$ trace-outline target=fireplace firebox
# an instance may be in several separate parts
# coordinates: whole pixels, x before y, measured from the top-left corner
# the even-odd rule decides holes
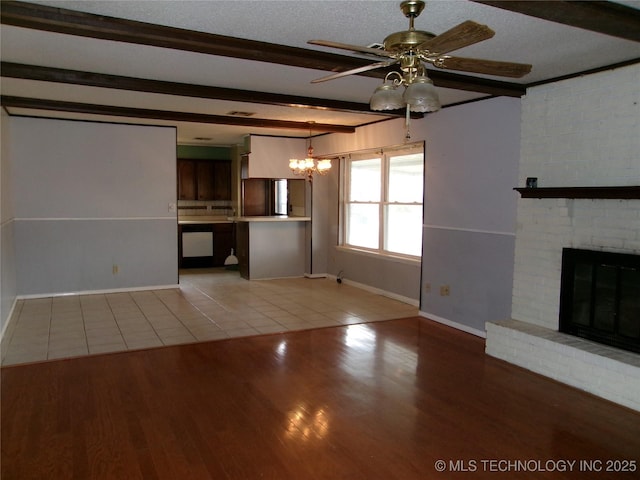
[[[629,351],[640,353],[640,255],[626,254],[578,249],[564,248],[562,255],[562,267],[560,305],[560,331],[566,333]]]

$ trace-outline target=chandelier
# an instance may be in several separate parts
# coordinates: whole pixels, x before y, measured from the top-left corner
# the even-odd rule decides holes
[[[316,172],[321,175],[326,175],[331,168],[331,159],[316,159],[313,157],[312,134],[311,129],[313,122],[309,122],[310,126],[309,139],[309,144],[306,158],[302,159],[289,159],[289,167],[295,175],[305,176],[310,181],[312,181],[313,176]]]

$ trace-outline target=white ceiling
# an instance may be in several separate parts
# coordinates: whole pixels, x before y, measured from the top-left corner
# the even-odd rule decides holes
[[[1,25],[1,61],[148,79],[366,103],[380,80],[356,75],[312,85],[311,80],[329,74],[324,71],[105,40],[74,36],[6,25]],[[44,1],[35,3],[96,14],[345,55],[358,55],[306,44],[309,39],[322,39],[364,46],[382,42],[387,34],[408,29],[408,21],[400,10],[398,1],[375,0],[323,1],[302,0],[294,1],[246,0],[224,1],[130,1]],[[497,32],[493,38],[454,52],[458,56],[533,64],[532,73],[520,79],[489,78],[525,85],[640,58],[639,43],[535,18],[464,0],[427,1],[426,9],[416,21],[416,28],[438,34],[466,20],[486,24]],[[386,118],[378,115],[217,100],[10,78],[2,78],[1,95],[218,115],[227,115],[231,110],[254,112],[253,118],[287,120],[356,126]],[[243,135],[250,133],[307,137],[306,131],[111,117],[8,107],[8,113],[148,124],[177,125],[179,143],[224,145],[240,143]],[[448,105],[486,97],[484,93],[439,88],[442,105]],[[640,10],[640,1],[618,2]],[[199,136],[211,140],[195,140]]]

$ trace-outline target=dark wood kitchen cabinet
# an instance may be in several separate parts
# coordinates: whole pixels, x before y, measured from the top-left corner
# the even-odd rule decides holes
[[[215,200],[214,195],[215,195],[214,186],[214,173],[213,162],[205,161],[197,161],[196,164],[196,200]]]
[[[242,181],[242,216],[264,216],[268,214],[269,208],[269,180],[263,179],[247,179]]]
[[[234,243],[234,231],[235,225],[231,223],[221,223],[213,225],[213,240],[214,244],[213,249],[213,266],[223,266],[226,259],[230,254],[232,248],[235,248]]]
[[[231,200],[231,165],[229,161],[217,160],[208,160],[178,159],[177,164],[178,188],[178,200]]]
[[[249,279],[249,222],[239,222],[235,225],[236,229],[236,253],[239,263],[238,265],[240,274],[242,278]]]
[[[196,200],[196,163],[191,160],[186,160],[178,159],[177,164],[178,190],[178,199],[183,200]]]
[[[232,196],[231,181],[231,161],[217,161],[213,163],[213,190],[214,200],[231,200]]]

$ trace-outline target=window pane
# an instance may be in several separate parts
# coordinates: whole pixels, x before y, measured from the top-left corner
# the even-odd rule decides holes
[[[274,180],[275,200],[275,209],[274,213],[277,215],[288,215],[288,202],[287,181],[286,179]]]
[[[375,202],[380,201],[381,183],[381,158],[362,160],[352,161],[350,171],[350,201],[356,201],[360,202],[373,201]]]
[[[379,244],[379,208],[378,204],[347,204],[347,214],[348,222],[346,236],[347,244],[354,246],[377,249]]]
[[[408,255],[421,256],[422,238],[422,205],[388,205],[386,209],[386,218],[387,228],[385,238],[385,250],[396,253],[404,254]]]
[[[423,199],[423,153],[418,154],[404,155],[390,157],[389,170],[389,202],[414,203],[422,203]]]

